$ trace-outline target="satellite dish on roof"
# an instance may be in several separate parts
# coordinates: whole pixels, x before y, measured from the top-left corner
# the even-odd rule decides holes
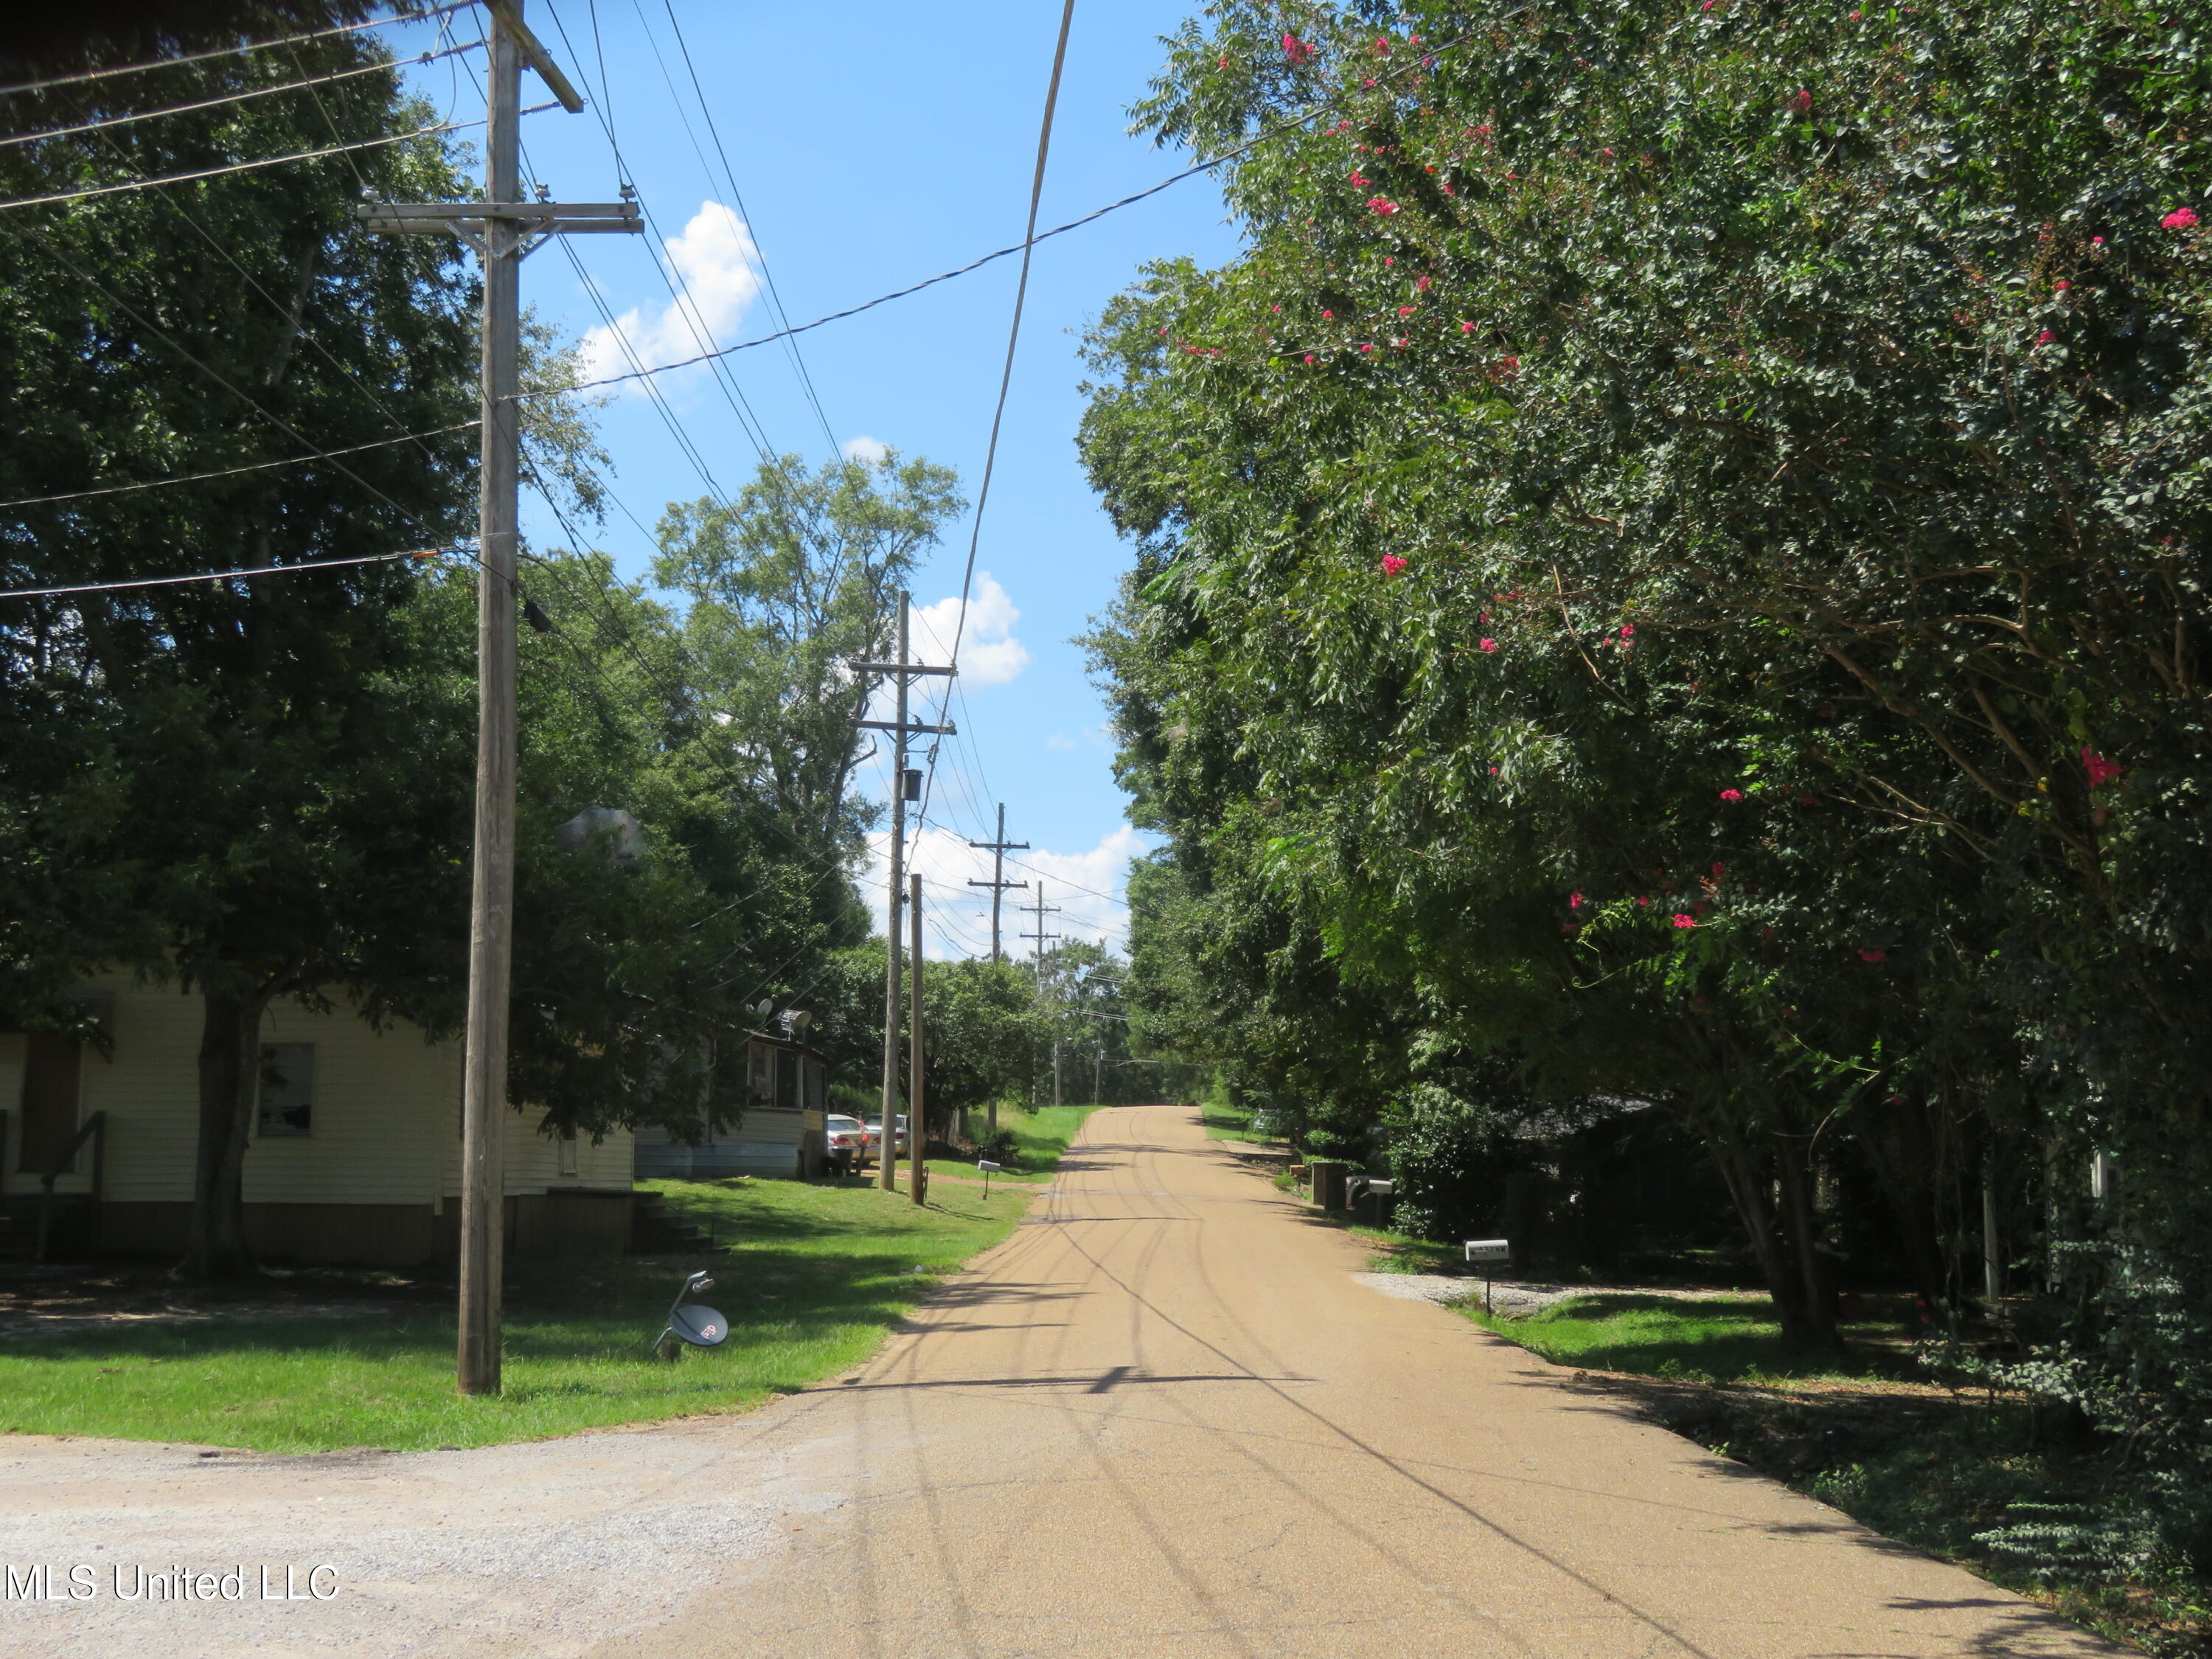
[[[728,1330],[727,1322],[720,1312],[709,1307],[696,1304],[680,1306],[669,1316],[669,1331],[683,1341],[693,1346],[709,1347],[720,1345],[726,1340]]]
[[[798,1011],[793,1013],[790,1023],[792,1033],[795,1036],[804,1033],[811,1023],[813,1017],[810,1012]]]
[[[757,1018],[765,1019],[772,1011],[773,1004],[771,999],[763,997],[756,1006],[753,1011]]]

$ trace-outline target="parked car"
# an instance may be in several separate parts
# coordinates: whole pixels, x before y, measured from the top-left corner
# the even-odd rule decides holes
[[[828,1160],[838,1174],[851,1174],[866,1166],[870,1138],[862,1121],[848,1115],[829,1114],[825,1121]]]
[[[908,1115],[899,1114],[895,1116],[896,1144],[895,1149],[895,1155],[903,1158],[908,1155]],[[882,1141],[882,1123],[880,1118],[868,1121],[867,1127],[871,1147],[879,1153]]]

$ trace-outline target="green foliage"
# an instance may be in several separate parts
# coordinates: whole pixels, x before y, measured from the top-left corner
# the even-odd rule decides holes
[[[1820,21],[1756,0],[1370,9],[1231,3],[1182,33],[1141,119],[1211,154],[1285,124],[1223,169],[1249,246],[1220,270],[1163,263],[1105,311],[1093,333],[1085,459],[1138,564],[1091,647],[1115,710],[1137,820],[1170,841],[1133,890],[1135,1000],[1164,1040],[1307,1118],[1307,1144],[1348,1150],[1383,1104],[1492,1056],[1543,1100],[1605,1092],[1650,1102],[1712,1151],[1790,1339],[1833,1343],[1832,1232],[1814,1164],[1848,1157],[1892,1205],[1924,1291],[1956,1300],[1969,1217],[1942,1193],[1984,1158],[2039,1173],[2007,1215],[2059,1261],[2065,1237],[2118,1230],[2143,1259],[2128,1270],[2066,1270],[2098,1296],[2052,1337],[2052,1360],[2095,1373],[2106,1426],[2160,1450],[2154,1493],[2167,1546],[2210,1559],[2202,1326],[2209,1260],[2203,785],[2212,752],[2192,641],[2203,634],[2208,243],[2186,191],[2209,161],[2197,28],[2124,1],[1981,0]],[[2072,1194],[2091,1146],[2116,1153],[2128,1177],[2094,1218]],[[1398,1113],[1418,1185],[1440,1115]]]

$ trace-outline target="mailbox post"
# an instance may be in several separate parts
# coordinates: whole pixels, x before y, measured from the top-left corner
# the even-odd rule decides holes
[[[1484,1265],[1486,1283],[1486,1314],[1492,1311],[1492,1276],[1495,1265],[1510,1261],[1510,1249],[1509,1239],[1468,1239],[1464,1242],[1465,1259],[1469,1265]]]

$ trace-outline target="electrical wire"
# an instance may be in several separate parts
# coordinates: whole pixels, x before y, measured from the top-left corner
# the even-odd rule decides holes
[[[467,8],[464,5],[447,5],[416,14],[399,15],[335,27],[318,31],[149,61],[131,65],[118,66],[0,88],[0,96],[15,95],[134,74],[264,50],[273,46],[301,44],[369,29],[422,21],[434,16],[444,17]]]
[[[25,198],[0,200],[0,211],[95,198],[105,196],[237,174],[280,165],[377,148],[447,132],[482,126],[486,123],[481,119],[435,124],[407,132],[320,149],[153,179],[135,179],[106,185]],[[518,113],[526,115],[560,106],[550,102],[527,107]]]
[[[442,556],[449,550],[434,548],[377,555],[148,578],[0,592],[0,600],[39,598],[110,592],[279,574],[285,574],[410,560],[428,560]]]
[[[480,420],[473,419],[445,427],[402,434],[398,436],[337,449],[318,450],[301,455],[234,467],[136,483],[116,484],[47,495],[0,501],[0,510],[59,503],[216,480],[283,467],[327,460],[475,428],[481,425]]]
[[[400,68],[401,59],[375,61],[307,79],[273,83],[200,101],[90,120],[70,126],[0,137],[0,147],[15,146],[95,131],[160,118],[225,106],[283,92],[299,90]],[[426,51],[416,58],[405,60],[408,64],[426,64],[455,54],[477,49],[489,44],[481,40],[434,52]]]
[[[696,99],[730,189],[733,205],[747,225],[764,283],[779,325],[787,330],[790,323],[750,215],[746,207],[672,1],[663,2]],[[792,362],[809,402],[813,408],[833,453],[840,448],[795,337],[787,335],[786,343]]]

